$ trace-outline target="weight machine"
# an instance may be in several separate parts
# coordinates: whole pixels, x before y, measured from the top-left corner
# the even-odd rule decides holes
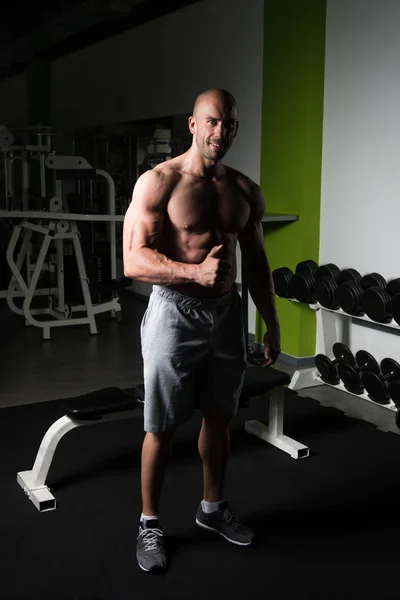
[[[31,202],[31,192],[35,170],[38,171],[38,179],[40,183],[40,189],[37,193],[41,199],[45,199],[47,191],[45,161],[47,156],[51,151],[51,138],[54,134],[50,126],[33,126],[21,131],[10,132],[5,126],[0,125],[0,150],[3,155],[3,167],[4,199],[0,204],[0,208],[7,210],[29,210]],[[38,169],[33,168],[38,164]]]
[[[37,144],[13,145],[14,137],[8,130],[0,129],[0,146],[4,156],[5,210],[0,210],[0,218],[19,222],[13,226],[5,257],[12,274],[7,290],[0,292],[0,298],[5,298],[10,310],[25,317],[26,324],[41,328],[43,339],[50,339],[50,332],[53,327],[80,325],[87,324],[91,334],[97,334],[96,315],[105,312],[110,312],[111,317],[119,320],[121,312],[117,289],[116,222],[123,222],[124,216],[115,214],[115,189],[114,182],[109,173],[101,169],[95,169],[85,158],[78,156],[56,156],[50,149],[50,128],[39,128]],[[108,223],[107,234],[107,250],[109,246],[109,291],[112,298],[102,302],[93,302],[91,295],[78,224],[81,220],[92,223],[102,221]],[[86,180],[92,182],[101,177],[105,184],[108,211],[102,214],[71,213],[63,189],[63,180],[79,181]],[[64,260],[67,248],[75,255],[78,279],[83,303],[74,305],[67,302],[64,272]],[[40,162],[40,182],[41,210],[30,210],[28,193],[30,174],[28,158],[33,157]],[[17,151],[22,165],[22,196],[17,199],[12,185]],[[55,276],[56,284],[44,288],[39,286],[41,276],[46,271]],[[48,308],[32,308],[33,296],[48,295]],[[41,238],[35,259],[32,253],[32,237]],[[22,307],[14,302],[17,297],[23,298]],[[54,259],[49,259],[49,251],[55,247]],[[47,201],[49,186],[55,193]],[[37,315],[49,315],[51,319],[38,319]],[[72,313],[84,313],[75,317]]]

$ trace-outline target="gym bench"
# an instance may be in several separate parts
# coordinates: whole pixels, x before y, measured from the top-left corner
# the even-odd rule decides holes
[[[56,500],[45,483],[55,451],[59,442],[67,432],[77,427],[142,416],[144,400],[144,385],[140,384],[133,389],[127,390],[112,387],[86,394],[82,396],[61,401],[65,414],[51,425],[43,438],[32,470],[18,472],[17,481],[36,508],[41,512],[57,509]],[[289,454],[296,459],[309,456],[309,448],[284,435],[283,430],[284,400],[285,388],[292,380],[288,374],[271,367],[265,368],[250,366],[246,369],[244,383],[239,403],[239,407],[248,407],[252,397],[261,396],[269,396],[269,425],[253,420],[245,422],[245,431],[257,436]]]

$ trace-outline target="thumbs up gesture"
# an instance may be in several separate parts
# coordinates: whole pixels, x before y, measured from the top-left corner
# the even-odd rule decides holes
[[[229,276],[231,272],[231,265],[226,261],[218,257],[223,254],[223,244],[212,248],[203,262],[199,264],[197,282],[204,286],[213,288],[220,284],[222,285]]]

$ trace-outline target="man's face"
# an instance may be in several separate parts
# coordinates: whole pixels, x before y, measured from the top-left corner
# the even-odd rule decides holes
[[[222,159],[226,154],[231,146],[236,135],[238,126],[237,115],[237,110],[223,101],[223,99],[217,97],[204,99],[196,111],[196,115],[189,119],[190,130],[193,135],[197,147],[199,151],[206,159],[214,162]]]

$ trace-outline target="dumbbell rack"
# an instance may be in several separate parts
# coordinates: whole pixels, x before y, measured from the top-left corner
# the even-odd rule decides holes
[[[338,341],[339,336],[338,329],[338,317],[364,321],[378,325],[383,328],[394,329],[400,331],[400,326],[394,321],[385,324],[376,322],[366,316],[355,316],[347,313],[341,309],[334,310],[326,308],[318,303],[308,304],[308,306],[316,312],[317,324],[318,329],[321,333],[323,353],[330,357],[332,351],[332,347],[334,343]],[[296,391],[306,388],[314,387],[323,385],[328,386],[345,393],[366,401],[381,409],[385,409],[397,413],[397,407],[392,400],[387,404],[383,405],[372,400],[365,391],[363,394],[355,394],[347,390],[342,382],[338,383],[337,385],[329,384],[322,380],[315,366],[307,369],[296,370],[292,378],[289,388]],[[289,301],[299,303],[298,299],[288,299]]]

